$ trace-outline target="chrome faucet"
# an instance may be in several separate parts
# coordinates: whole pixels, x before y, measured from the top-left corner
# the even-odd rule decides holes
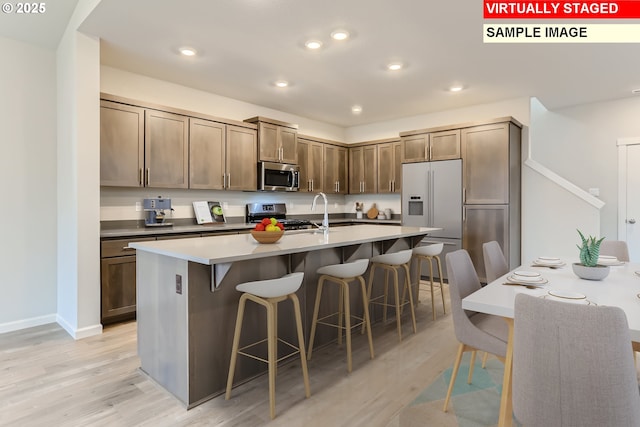
[[[322,225],[320,226],[314,223],[315,226],[319,228],[317,229],[325,234],[327,234],[329,230],[328,213],[328,201],[326,196],[323,192],[319,192],[314,198],[312,203],[311,210],[314,211],[316,206],[316,201],[320,195],[324,200],[324,214],[323,218]]]

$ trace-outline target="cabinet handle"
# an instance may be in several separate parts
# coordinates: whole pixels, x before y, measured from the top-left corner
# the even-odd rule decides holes
[[[128,246],[124,246],[126,247],[122,247],[123,252],[124,251],[129,251],[134,250],[136,249]]]
[[[229,174],[228,172],[227,177],[227,183],[229,189],[231,186],[230,172]]]
[[[139,170],[139,186],[142,186],[143,184],[143,170],[141,167]]]
[[[432,146],[433,145],[429,144],[428,152],[429,156],[429,160],[432,160]]]
[[[226,175],[227,174],[223,173],[223,189],[227,188],[226,187]]]
[[[147,168],[146,171],[146,184],[144,185],[148,186],[150,181],[150,168]]]
[[[389,184],[389,192],[392,192],[392,182],[390,179]]]
[[[463,204],[466,203],[466,187],[463,187]]]
[[[311,191],[314,191],[314,183],[313,179],[309,180],[311,181]]]

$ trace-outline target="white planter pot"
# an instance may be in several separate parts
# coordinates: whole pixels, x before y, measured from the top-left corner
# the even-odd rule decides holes
[[[591,267],[585,266],[580,263],[573,263],[572,265],[573,271],[577,276],[583,279],[590,280],[602,280],[607,277],[610,271],[609,266],[597,265],[595,267]]]

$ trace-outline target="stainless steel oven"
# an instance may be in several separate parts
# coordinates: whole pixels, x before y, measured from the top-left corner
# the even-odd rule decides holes
[[[299,166],[297,165],[268,162],[258,162],[258,190],[269,191],[299,191]]]

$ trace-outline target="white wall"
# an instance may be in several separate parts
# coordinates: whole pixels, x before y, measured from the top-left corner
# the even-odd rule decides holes
[[[532,125],[532,143],[531,150],[533,158],[583,189],[599,188],[600,192],[599,198],[606,203],[601,212],[601,220],[600,235],[612,239],[617,239],[617,208],[618,204],[617,189],[618,166],[616,140],[621,137],[640,137],[640,97],[583,105],[552,111],[541,111],[536,118],[535,125]]]
[[[107,93],[181,109],[233,120],[239,121],[256,116],[262,116],[299,125],[299,133],[310,135],[321,138],[340,141],[344,141],[344,129],[338,126],[331,125],[291,114],[253,104],[248,103],[164,81],[106,66],[101,66],[101,91]]]
[[[100,217],[99,155],[100,151],[99,130],[99,63],[100,57],[99,40],[77,33],[78,26],[98,2],[81,2],[74,12],[57,50],[58,118],[58,148],[57,152],[58,170],[57,180],[58,196],[58,246],[57,320],[75,339],[101,333],[102,329],[100,322]]]
[[[55,82],[56,66],[55,53],[32,45],[0,37],[0,54],[4,59],[0,68],[0,142],[2,149],[0,160],[0,178],[4,206],[0,211],[0,222],[3,228],[0,250],[0,286],[2,293],[0,300],[0,332],[22,328],[55,321],[56,305],[56,90]]]

